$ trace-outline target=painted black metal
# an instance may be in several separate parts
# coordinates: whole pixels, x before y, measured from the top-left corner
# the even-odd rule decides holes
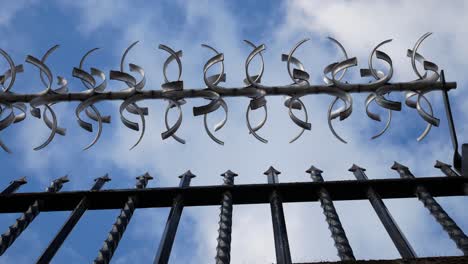
[[[122,237],[133,215],[135,209],[138,202],[138,198],[134,196],[128,196],[124,205],[112,228],[103,244],[103,245],[99,251],[98,255],[94,261],[95,264],[106,264],[110,263],[114,253],[117,248]],[[149,180],[154,179],[147,172],[145,174],[136,178],[137,182],[135,187],[138,189],[144,189],[148,183]]]
[[[0,240],[0,255],[3,255],[6,251],[16,240],[34,219],[39,215],[41,211],[40,209],[44,202],[41,200],[34,200],[28,207],[26,211],[16,220],[14,224],[9,227],[8,231],[2,234]],[[51,182],[50,186],[46,188],[46,193],[54,193],[59,191],[63,186],[63,184],[69,181],[66,175]]]
[[[434,167],[440,169],[446,176],[453,177],[458,177],[460,176],[457,172],[453,170],[451,165],[444,163],[438,160],[436,160]]]
[[[11,194],[17,191],[22,185],[27,183],[26,179],[27,178],[23,177],[21,178],[20,178],[11,182],[10,183],[1,193],[2,195],[6,195]]]
[[[462,144],[462,154],[461,175],[465,176],[466,178],[468,175],[468,144]]]
[[[416,186],[423,185],[434,197],[441,196],[464,196],[463,184],[468,183],[468,177],[424,177],[412,179],[401,179],[397,178],[387,179],[373,179],[365,181],[348,180],[344,181],[307,182],[265,184],[249,184],[229,186],[225,185],[213,186],[193,186],[186,188],[172,187],[137,189],[119,189],[95,191],[67,191],[55,193],[38,192],[30,193],[16,193],[8,195],[0,195],[0,213],[7,213],[24,212],[36,200],[41,200],[45,202],[41,207],[41,212],[54,211],[72,211],[84,196],[90,200],[89,210],[112,209],[121,209],[129,196],[135,196],[139,201],[135,208],[148,208],[171,207],[175,197],[181,193],[184,197],[184,206],[194,206],[219,205],[223,192],[230,191],[233,197],[233,204],[255,204],[268,203],[271,192],[275,190],[282,194],[283,202],[307,202],[318,201],[317,192],[322,188],[327,189],[333,201],[354,200],[368,200],[367,191],[370,187],[379,194],[382,199],[414,197]]]
[[[156,264],[164,264],[168,263],[176,234],[178,226],[182,213],[184,206],[184,198],[182,194],[178,194],[174,199],[172,207],[170,211],[162,237],[159,246],[154,262]],[[186,188],[190,186],[190,182],[192,178],[196,177],[190,170],[183,174],[179,176],[180,180],[179,188]]]
[[[353,251],[350,245],[345,232],[335,208],[332,200],[330,197],[330,195],[326,189],[322,188],[318,193],[320,202],[323,209],[323,212],[334,242],[335,247],[341,260],[355,260],[355,255],[354,257]],[[323,182],[322,171],[314,166],[312,166],[305,172],[310,173],[311,178],[315,182]]]
[[[376,213],[383,225],[389,235],[402,258],[416,258],[417,256],[411,245],[406,238],[389,211],[381,198],[377,192],[372,188],[367,189],[367,195],[370,202]],[[369,179],[365,173],[365,169],[354,164],[349,170],[353,173],[358,181],[366,181]]]
[[[454,241],[457,246],[463,253],[466,257],[468,254],[468,238],[465,233],[461,229],[455,222],[445,211],[440,205],[433,197],[429,191],[423,186],[417,186],[416,191],[416,195],[419,199],[429,211],[430,213],[435,219],[443,228],[448,234],[450,238]],[[409,168],[399,163],[395,162],[392,168],[398,172],[402,178],[416,178],[411,172]]]
[[[78,222],[89,206],[89,200],[84,196],[75,208],[71,213],[67,220],[42,254],[38,259],[36,263],[45,264],[50,262],[73,229]],[[92,186],[91,191],[99,191],[106,182],[111,181],[107,174],[105,176],[101,177],[95,179],[95,184]]]
[[[215,264],[229,264],[230,262],[231,241],[232,223],[232,216],[233,208],[232,195],[230,191],[227,191],[223,193],[220,210],[220,216],[218,234],[216,251]],[[228,185],[230,186],[234,185],[234,177],[239,176],[230,170],[229,170],[224,173],[220,175],[224,177],[224,185]]]
[[[292,263],[289,245],[286,225],[284,215],[283,204],[282,198],[278,190],[273,189],[269,195],[269,199],[271,211],[273,228],[275,245],[276,259],[278,264],[288,264]],[[267,175],[269,184],[278,184],[278,176],[281,172],[278,171],[271,166],[264,174]]]
[[[447,90],[445,89],[442,89],[443,100],[445,108],[446,116],[448,124],[449,131],[454,151],[453,158],[453,163],[454,167],[456,170],[464,175],[462,172],[462,157],[459,152],[458,149],[458,141],[454,123],[453,118],[450,102]],[[445,78],[444,70],[442,70],[440,75],[442,86],[445,88],[447,84]],[[468,161],[464,162],[467,163]]]

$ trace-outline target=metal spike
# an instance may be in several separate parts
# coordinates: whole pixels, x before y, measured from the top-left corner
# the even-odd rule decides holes
[[[117,248],[120,241],[133,215],[137,201],[136,196],[130,196],[127,200],[117,219],[111,229],[108,236],[94,261],[94,263],[106,264],[110,262],[114,253]],[[145,189],[149,180],[154,179],[147,172],[144,175],[136,177],[137,181],[136,186],[137,189]]]
[[[288,238],[283,208],[281,195],[275,190],[273,190],[270,195],[270,206],[271,210],[272,220],[274,235],[276,258],[278,264],[288,264],[292,263],[290,254]],[[268,170],[263,173],[268,176],[268,184],[274,184],[279,183],[278,176],[281,172],[270,166]]]
[[[40,206],[43,202],[39,200],[35,200],[33,204],[31,204],[25,212],[18,218],[14,224],[10,226],[8,231],[2,234],[0,240],[0,256],[4,254],[6,250],[10,247],[28,226],[40,213]],[[58,192],[62,188],[63,184],[69,181],[68,176],[64,176],[54,180],[46,190],[46,192]]]
[[[381,198],[377,192],[373,188],[369,188],[367,192],[368,199],[387,232],[389,235],[402,258],[410,259],[412,258],[416,258],[417,256],[414,250],[394,219]],[[357,180],[362,181],[367,181],[368,178],[364,171],[367,170],[355,164],[348,170],[353,173]],[[403,168],[398,163],[394,168]]]
[[[175,237],[177,232],[178,225],[183,211],[184,205],[184,198],[182,194],[178,194],[173,200],[173,204],[169,213],[165,228],[163,232],[156,256],[153,263],[156,264],[164,264],[168,263],[170,256]],[[188,171],[178,177],[181,179],[179,185],[180,188],[185,188],[190,186],[190,182],[192,178],[196,177],[189,169]]]
[[[231,191],[226,191],[223,193],[220,210],[220,216],[217,242],[215,262],[217,264],[230,264],[231,241],[232,225],[233,201]],[[222,174],[225,186],[234,186],[234,177],[239,175],[229,170]]]
[[[335,208],[333,202],[329,193],[325,188],[321,188],[318,193],[320,203],[323,210],[324,215],[333,239],[335,247],[338,251],[338,255],[342,261],[354,261],[355,259],[353,252],[348,240],[345,232]],[[311,177],[314,182],[324,182],[322,175],[321,175],[323,171],[317,168],[312,165],[306,172],[310,174]]]
[[[427,189],[423,186],[416,186],[416,194],[418,198],[424,205],[428,209],[430,213],[435,219],[443,228],[448,234],[450,238],[454,241],[458,248],[462,251],[465,256],[468,255],[468,237],[463,231],[455,222],[445,211],[439,203],[435,200]],[[396,162],[391,167],[399,173],[401,178],[414,179],[415,177],[411,172],[408,167],[405,166]]]
[[[123,101],[119,110],[121,120],[126,127],[140,132],[140,136],[131,149],[137,146],[144,136],[146,125],[145,117],[148,113],[148,108],[137,106],[138,101],[149,100],[168,100],[164,121],[167,130],[162,133],[162,139],[171,137],[182,144],[186,141],[175,134],[182,125],[182,105],[190,98],[201,98],[209,100],[207,104],[193,108],[194,115],[204,115],[204,128],[209,137],[218,144],[223,146],[224,142],[216,137],[214,132],[222,128],[227,123],[228,111],[226,97],[241,97],[250,99],[246,112],[246,122],[249,133],[264,144],[268,141],[257,133],[266,123],[268,117],[267,104],[267,97],[279,95],[287,97],[284,104],[292,121],[300,127],[300,132],[289,142],[294,142],[307,130],[311,129],[308,113],[302,97],[311,94],[327,94],[334,98],[329,107],[327,114],[328,125],[333,135],[344,143],[348,142],[334,130],[332,119],[346,120],[353,112],[353,99],[350,93],[369,93],[365,106],[367,115],[373,120],[381,121],[381,117],[368,109],[373,100],[381,107],[388,109],[388,119],[383,129],[371,138],[375,139],[385,133],[389,128],[393,111],[401,111],[401,102],[391,100],[386,96],[392,92],[405,92],[405,102],[409,107],[414,108],[427,124],[418,141],[422,140],[428,133],[432,126],[437,126],[440,120],[433,115],[432,107],[426,94],[435,90],[443,91],[445,103],[448,90],[456,88],[456,82],[446,83],[442,71],[439,75],[439,66],[418,53],[418,49],[430,33],[423,35],[406,55],[411,58],[411,62],[418,79],[410,82],[390,83],[393,72],[393,63],[389,55],[379,49],[383,45],[389,43],[391,39],[381,42],[372,49],[368,59],[368,67],[360,70],[361,75],[371,77],[375,80],[368,83],[350,83],[343,80],[344,74],[358,63],[356,57],[349,57],[342,44],[335,39],[328,37],[340,49],[344,56],[342,60],[328,64],[323,71],[325,85],[310,85],[310,74],[306,71],[302,62],[294,56],[295,51],[309,39],[300,40],[288,54],[282,54],[281,59],[286,62],[287,72],[293,83],[285,85],[266,85],[261,82],[265,69],[263,53],[266,49],[266,45],[256,45],[246,40],[246,44],[252,48],[244,63],[245,77],[245,86],[223,87],[218,84],[226,80],[224,54],[206,44],[201,45],[215,53],[206,62],[203,69],[205,87],[201,89],[184,89],[181,58],[183,53],[162,44],[158,47],[169,54],[163,65],[164,82],[160,89],[143,90],[146,83],[146,74],[143,68],[133,63],[128,63],[128,73],[125,69],[125,59],[138,42],[134,42],[123,52],[119,69],[110,71],[109,79],[125,83],[125,87],[106,92],[107,78],[103,71],[95,68],[85,71],[83,66],[87,58],[99,48],[94,48],[86,52],[81,59],[78,67],[73,69],[72,74],[84,84],[86,90],[79,92],[68,92],[68,81],[61,76],[57,76],[58,88],[53,87],[54,76],[46,62],[49,56],[58,49],[58,45],[53,46],[39,59],[30,55],[26,57],[26,62],[37,68],[45,89],[38,93],[12,94],[11,90],[16,74],[24,70],[21,65],[15,65],[7,53],[0,49],[0,55],[6,59],[10,68],[0,76],[0,84],[3,88],[0,92],[0,130],[4,130],[13,123],[22,122],[26,117],[26,107],[24,103],[29,103],[31,116],[42,119],[51,132],[45,142],[34,149],[39,150],[49,145],[57,134],[65,136],[66,130],[58,126],[57,116],[52,108],[54,104],[72,101],[80,102],[75,112],[79,126],[88,131],[93,132],[93,124],[83,119],[81,113],[84,111],[88,118],[97,122],[97,130],[94,139],[84,148],[87,149],[96,144],[102,133],[102,123],[110,123],[110,116],[103,116],[94,105],[102,101],[119,100]],[[208,128],[207,116],[221,107],[225,114],[224,118],[215,126],[213,131]],[[250,111],[263,108],[265,112],[264,118],[255,126],[250,123]],[[167,75],[168,65],[173,62],[178,65],[177,79],[169,80]],[[257,56],[261,67],[256,74],[251,73],[250,65]],[[375,69],[372,61],[376,58],[386,64],[387,71]],[[178,118],[172,126],[168,119],[169,112],[173,107],[178,113]],[[220,72],[209,76],[208,71],[216,64],[220,64]],[[304,119],[298,118],[292,109],[304,111]],[[131,121],[125,112],[139,117],[140,121]],[[0,147],[10,153],[10,150],[4,142],[0,141]],[[422,65],[424,72],[419,72],[415,62]],[[343,102],[342,106],[337,107],[338,101]]]
[[[45,264],[50,262],[60,248],[63,243],[76,225],[89,206],[89,201],[87,197],[83,197],[73,211],[71,213],[66,222],[64,223],[59,231],[38,259],[36,263]],[[95,183],[90,190],[95,191],[99,191],[103,186],[107,182],[111,180],[108,176],[108,174],[104,175],[104,176],[94,179]]]
[[[21,178],[14,180],[1,192],[2,195],[6,195],[11,194],[15,192],[23,185],[27,183],[26,177],[21,177]]]

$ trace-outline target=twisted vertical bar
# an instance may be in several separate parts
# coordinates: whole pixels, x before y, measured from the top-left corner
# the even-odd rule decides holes
[[[395,221],[385,205],[383,201],[377,193],[370,187],[367,192],[368,199],[387,232],[389,235],[402,258],[416,258],[417,255],[401,230]],[[349,170],[353,173],[357,180],[362,181],[366,181],[369,179],[365,173],[365,169],[354,164]]]
[[[23,213],[21,217],[17,219],[15,223],[9,227],[9,230],[1,235],[0,244],[0,256],[4,254],[5,252],[14,242],[28,226],[35,218],[40,212],[40,206],[43,202],[39,200],[35,200],[33,204],[28,207],[27,211]],[[63,176],[53,181],[50,186],[45,190],[48,192],[58,192],[62,188],[63,184],[69,181],[68,176]]]
[[[17,191],[22,185],[27,183],[26,179],[27,178],[23,177],[21,178],[20,178],[11,182],[10,183],[1,193],[2,195],[6,195],[11,194]]]
[[[158,264],[164,264],[168,263],[176,234],[178,226],[182,213],[184,205],[184,201],[183,196],[180,194],[174,198],[172,207],[170,211],[162,237],[160,243],[156,256],[153,263]],[[190,182],[192,178],[196,177],[190,170],[179,176],[180,180],[179,188],[185,188],[190,186]]]
[[[215,262],[217,264],[230,264],[231,239],[232,225],[232,221],[233,203],[231,191],[227,191],[223,193],[220,210],[220,216],[217,242]],[[224,177],[224,185],[229,186],[234,186],[234,177],[239,175],[229,170],[224,173],[220,175]]]
[[[89,207],[89,201],[87,197],[81,198],[81,200],[72,212],[68,218],[54,238],[47,247],[39,258],[36,263],[41,264],[51,263],[50,262],[57,252],[72,230]],[[106,175],[95,179],[95,182],[90,191],[99,191],[103,186],[107,182],[111,180],[106,173]]]
[[[321,188],[318,193],[319,199],[329,229],[339,256],[342,261],[348,260],[353,262],[355,259],[353,252],[346,235],[329,193],[325,188]],[[323,171],[313,166],[311,166],[306,172],[310,174],[311,178],[314,182],[324,182],[322,175]]]
[[[275,190],[273,190],[269,197],[272,217],[272,221],[274,234],[276,257],[278,264],[288,264],[292,263],[289,245],[286,225],[285,221],[281,195]],[[268,184],[274,184],[279,183],[278,176],[281,172],[278,171],[271,166],[264,174],[268,176]]]
[[[106,264],[110,263],[110,261],[126,229],[126,228],[130,221],[135,209],[135,203],[137,203],[137,200],[135,196],[130,196],[124,206],[112,227],[111,231],[110,231],[108,236],[104,242],[102,247],[99,251],[98,255],[94,261],[95,264]],[[154,179],[147,172],[145,174],[136,178],[137,179],[136,188],[139,189],[145,189],[149,180]]]
[[[463,253],[466,257],[468,254],[468,238],[458,225],[455,222],[445,211],[441,206],[432,196],[428,190],[423,186],[416,186],[416,194],[418,198],[424,205],[428,209],[430,213],[443,228],[448,234],[451,239],[455,242],[457,246]],[[391,168],[399,173],[400,177],[408,179],[413,179],[416,177],[410,172],[409,168],[399,163],[395,162]]]

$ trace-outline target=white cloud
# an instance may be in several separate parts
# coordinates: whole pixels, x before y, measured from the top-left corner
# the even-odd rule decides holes
[[[243,120],[247,99],[229,99],[230,117],[226,127],[216,133],[227,143],[221,147],[212,142],[203,131],[202,118],[191,116],[191,107],[205,103],[202,99],[184,106],[184,121],[178,135],[187,139],[187,145],[179,145],[171,139],[162,142],[159,135],[163,129],[164,104],[151,102],[147,134],[140,146],[129,153],[127,149],[137,140],[137,134],[120,124],[115,113],[112,134],[99,145],[93,154],[98,162],[109,162],[132,177],[148,169],[158,180],[158,185],[173,186],[177,184],[176,176],[189,169],[199,176],[193,180],[193,185],[216,184],[221,183],[220,173],[230,169],[238,173],[237,184],[266,182],[263,172],[272,164],[281,171],[280,180],[284,182],[309,180],[304,171],[313,164],[322,169],[326,180],[354,179],[347,169],[354,163],[366,167],[370,178],[398,177],[396,173],[389,169],[393,160],[398,160],[412,168],[416,175],[441,175],[432,168],[435,159],[448,160],[451,151],[446,131],[436,130],[420,145],[408,140],[406,147],[399,143],[414,125],[424,125],[415,114],[410,119],[398,113],[389,132],[377,141],[368,142],[369,136],[383,124],[373,124],[364,116],[363,97],[356,96],[355,112],[350,119],[336,124],[337,131],[351,141],[346,146],[336,141],[326,127],[326,109],[331,100],[328,96],[311,96],[305,99],[310,112],[313,128],[294,144],[286,143],[297,129],[288,118],[280,97],[269,99],[269,122],[259,133],[270,140],[268,146],[258,142],[248,133]],[[279,55],[289,50],[290,46],[301,37],[313,37],[311,41],[298,52],[315,80],[319,80],[321,69],[334,57],[323,37],[330,35],[342,41],[349,53],[358,56],[361,66],[366,66],[368,53],[379,41],[392,37],[396,40],[384,48],[394,58],[398,81],[414,78],[405,52],[423,32],[432,31],[437,32],[421,49],[424,55],[447,69],[451,80],[463,79],[463,73],[455,65],[462,65],[468,56],[463,50],[467,10],[463,1],[441,6],[439,2],[348,2],[321,3],[308,1],[292,1],[285,4],[285,15],[278,27],[272,28],[271,42],[267,43],[265,83],[288,83],[285,64],[279,61]],[[173,23],[181,31],[169,32],[165,23],[156,23],[173,14],[134,7],[126,1],[108,2],[81,1],[67,3],[80,11],[80,30],[86,35],[110,26],[118,29],[119,34],[114,41],[115,56],[120,56],[122,48],[138,38],[144,41],[129,55],[129,62],[136,62],[147,70],[149,76],[147,89],[156,89],[162,81],[161,64],[167,54],[155,49],[158,43],[168,43],[176,49],[184,49],[184,79],[186,87],[202,86],[202,64],[212,55],[198,46],[202,40],[224,52],[229,85],[240,85],[244,73],[242,65],[249,50],[241,41],[243,29],[237,27],[236,18],[223,4],[201,1],[177,4],[177,14],[185,19]],[[269,206],[235,206],[232,252],[232,263],[256,263],[275,260]],[[285,205],[293,261],[336,259],[331,240],[316,239],[316,235],[324,239],[328,234],[318,203]],[[397,254],[370,207],[365,201],[337,206],[357,257],[362,258],[397,258]],[[417,247],[421,255],[442,254],[459,254],[445,235],[421,232],[438,228],[419,203],[388,203],[397,220]],[[184,211],[195,223],[193,237],[198,245],[195,253],[175,247],[174,251],[192,257],[194,262],[203,263],[215,255],[216,235],[218,212],[212,208],[192,209]],[[123,22],[124,14],[138,12],[139,16],[131,21],[131,25]],[[456,219],[466,219],[467,213],[459,210],[453,212]],[[445,242],[436,253],[428,242],[437,243]],[[460,201],[453,200],[445,205],[456,208]],[[158,232],[152,232],[148,237],[158,236]],[[139,253],[132,251],[127,259]],[[463,220],[460,224],[466,228],[468,224]],[[456,100],[461,109],[462,100]]]
[[[17,13],[25,9],[25,8],[29,8],[34,5],[39,1],[35,0],[18,0],[14,1],[3,2],[2,7],[0,10],[0,27],[8,27],[11,25],[11,21],[17,16]]]

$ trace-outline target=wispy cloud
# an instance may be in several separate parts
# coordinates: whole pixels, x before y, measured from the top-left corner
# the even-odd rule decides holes
[[[74,13],[75,29],[84,36],[112,34],[112,39],[99,40],[114,57],[108,62],[117,64],[124,48],[135,40],[143,40],[129,55],[128,61],[145,67],[149,77],[147,87],[155,90],[162,82],[161,66],[166,54],[156,49],[158,42],[183,50],[183,77],[186,87],[203,87],[202,66],[212,54],[199,46],[205,42],[224,52],[228,85],[240,85],[244,76],[243,62],[251,49],[241,42],[245,38],[260,42],[267,39],[265,83],[290,83],[285,64],[279,59],[299,38],[312,37],[311,41],[298,52],[313,80],[320,81],[323,66],[340,56],[325,39],[328,34],[342,41],[351,56],[357,56],[361,65],[365,68],[368,54],[374,45],[387,38],[394,38],[393,42],[384,48],[394,59],[397,80],[415,79],[405,52],[423,32],[432,31],[436,33],[421,50],[426,56],[446,69],[450,80],[464,80],[463,73],[456,65],[462,65],[468,55],[463,49],[465,42],[466,6],[462,1],[442,6],[436,3],[376,1],[371,3],[362,1],[334,3],[295,1],[281,3],[283,10],[273,17],[263,14],[265,21],[258,21],[256,27],[265,27],[261,37],[248,30],[245,19],[263,12],[261,8],[251,10],[252,14],[240,17],[223,2],[194,1],[188,2],[162,2],[158,5],[136,4],[130,1],[69,1],[61,4],[64,13]],[[414,130],[423,129],[424,124],[414,112],[396,115],[389,133],[375,141],[367,139],[382,126],[366,119],[362,96],[356,96],[353,117],[337,124],[337,131],[350,141],[345,145],[334,139],[326,126],[326,110],[332,99],[324,96],[304,98],[308,106],[313,129],[294,144],[287,143],[297,130],[289,118],[280,98],[269,98],[269,121],[259,133],[271,140],[267,145],[257,142],[248,132],[244,122],[247,100],[229,99],[230,118],[225,128],[216,133],[227,143],[222,147],[212,142],[204,132],[201,118],[191,117],[191,107],[205,103],[200,99],[183,106],[184,121],[178,135],[187,139],[187,145],[181,145],[169,139],[163,143],[159,135],[165,129],[163,125],[164,103],[146,103],[150,108],[147,135],[134,151],[127,151],[139,136],[119,123],[115,104],[105,108],[113,117],[114,124],[105,128],[105,138],[88,153],[60,152],[61,144],[26,159],[29,164],[43,154],[45,158],[32,169],[53,167],[58,162],[78,173],[89,173],[78,187],[89,183],[92,172],[72,164],[75,159],[93,164],[90,169],[111,167],[120,181],[108,186],[129,186],[130,178],[148,170],[156,179],[154,185],[175,186],[178,181],[177,176],[190,168],[198,177],[192,181],[196,185],[221,183],[221,173],[230,168],[240,175],[236,178],[237,184],[267,182],[262,172],[272,165],[282,171],[281,182],[310,181],[304,171],[312,164],[324,170],[325,180],[354,179],[347,169],[354,163],[366,167],[370,178],[398,177],[389,168],[395,159],[411,167],[415,174],[427,176],[441,174],[431,168],[435,159],[447,160],[451,153],[446,126],[434,130],[424,142],[416,143]],[[269,205],[256,206],[235,206],[234,213],[232,255],[233,263],[256,263],[275,260]],[[285,204],[288,229],[294,261],[337,259],[318,203]],[[358,258],[390,258],[399,256],[367,201],[336,204]],[[218,208],[187,208],[184,213],[171,261],[189,260],[195,263],[204,263],[215,255]],[[420,255],[459,254],[450,240],[416,200],[388,201],[391,211]],[[136,241],[147,239],[156,242],[136,248],[124,245],[116,259],[117,263],[138,259],[145,261],[152,259],[165,217],[160,211],[146,210],[132,220],[149,224],[133,224],[127,232],[135,234],[124,238]],[[458,199],[445,199],[444,204],[466,230],[468,213],[463,210],[450,210],[465,202]],[[73,134],[67,139],[75,142],[73,149],[85,141],[83,134]],[[461,100],[455,100],[456,110],[459,115],[468,113]],[[73,116],[69,108],[60,112],[63,118]],[[442,115],[442,108],[436,108],[437,115]],[[116,89],[116,83],[110,83],[111,89]],[[67,121],[72,129],[78,126]],[[455,94],[467,94],[461,90]],[[27,140],[36,142],[36,137]]]

